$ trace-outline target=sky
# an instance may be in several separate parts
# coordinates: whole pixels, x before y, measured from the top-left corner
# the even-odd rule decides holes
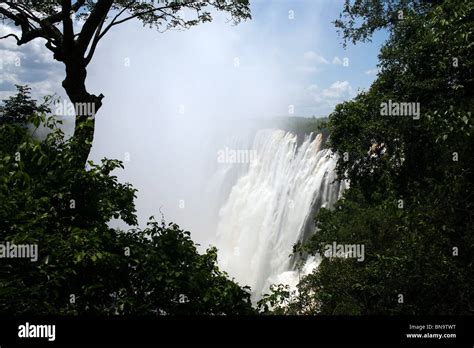
[[[223,135],[228,136],[250,120],[265,117],[288,116],[318,117],[329,115],[338,103],[353,98],[359,90],[367,89],[376,77],[378,52],[387,34],[378,32],[371,43],[354,45],[349,44],[345,50],[332,22],[337,19],[343,7],[343,0],[252,0],[252,19],[233,26],[226,14],[217,13],[212,22],[203,24],[186,31],[169,31],[162,33],[143,27],[138,21],[129,21],[111,30],[99,44],[88,70],[87,87],[91,93],[104,95],[103,104],[96,117],[95,137],[90,159],[97,161],[105,157],[123,160],[126,168],[118,174],[119,180],[131,183],[139,190],[137,204],[140,222],[152,215],[158,216],[160,208],[168,218],[190,229],[203,230],[209,227],[196,222],[202,203],[202,189],[212,175],[207,164],[215,160],[213,150]],[[64,66],[52,60],[52,55],[39,39],[19,48],[11,37],[0,41],[0,100],[14,94],[14,84],[29,84],[36,98],[55,93],[64,98],[61,82],[64,77]],[[11,33],[13,29],[0,22],[0,36]],[[74,118],[65,118],[66,126],[72,130]]]
[[[232,118],[293,115],[298,116],[327,116],[338,102],[352,98],[359,89],[367,88],[376,76],[377,52],[385,37],[383,33],[376,35],[373,43],[352,45],[345,49],[332,21],[339,17],[343,4],[343,0],[253,0],[251,6],[253,19],[234,27],[224,13],[215,16],[214,21],[185,31],[171,31],[161,34],[152,29],[142,27],[140,23],[131,21],[112,30],[100,44],[89,70],[88,88],[93,92],[103,93],[106,97],[120,95],[124,104],[128,100],[148,102],[149,98],[157,103],[156,111],[168,115],[184,113],[198,117],[211,117],[224,114]],[[40,39],[18,48],[13,39],[0,40],[1,59],[0,98],[11,95],[15,84],[29,84],[38,96],[50,93],[64,95],[60,83],[65,75],[63,65],[52,60],[52,54],[44,48]],[[0,36],[12,32],[5,24],[0,24]]]

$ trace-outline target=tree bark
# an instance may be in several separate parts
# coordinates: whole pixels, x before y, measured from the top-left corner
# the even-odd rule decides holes
[[[85,86],[85,82],[87,74],[85,59],[77,56],[65,61],[66,69],[66,77],[62,84],[70,100],[73,104],[76,112],[75,121],[75,128],[73,138],[73,147],[78,165],[85,166],[92,146],[95,126],[95,115],[102,105],[102,101],[103,95],[96,96],[88,92]]]

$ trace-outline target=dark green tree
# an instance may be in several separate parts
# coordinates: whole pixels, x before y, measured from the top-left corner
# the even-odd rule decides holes
[[[339,156],[337,167],[339,177],[349,179],[351,186],[332,212],[322,208],[317,218],[317,233],[300,251],[323,255],[326,244],[364,244],[365,260],[323,257],[320,267],[300,282],[297,295],[281,292],[271,294],[265,299],[280,299],[275,305],[277,311],[290,313],[333,314],[472,314],[474,310],[474,283],[472,249],[474,245],[473,162],[473,109],[474,5],[472,1],[443,0],[439,1],[346,1],[341,19],[336,22],[345,40],[354,42],[368,40],[377,29],[386,28],[391,35],[380,51],[379,75],[368,91],[361,93],[353,100],[339,104],[329,118],[330,146]],[[419,103],[420,117],[381,115],[381,104],[389,101]],[[370,156],[370,146],[383,144],[385,152]]]
[[[129,184],[121,184],[111,172],[122,167],[120,161],[105,159],[98,165],[89,161],[87,169],[75,165],[74,138],[66,140],[54,118],[38,112],[37,103],[24,96],[25,88],[4,104],[4,113],[16,116],[0,124],[0,241],[1,245],[38,245],[37,261],[26,258],[0,258],[0,312],[4,314],[202,314],[244,314],[252,312],[249,291],[230,280],[227,275],[218,269],[216,249],[211,247],[203,254],[199,254],[188,232],[181,229],[175,224],[158,223],[151,219],[146,229],[134,228],[127,232],[109,227],[111,219],[120,219],[132,226],[137,224],[134,205],[135,191]],[[43,141],[32,136],[33,131],[14,121],[27,117],[29,122],[37,127],[42,124],[51,130]],[[16,114],[27,109],[28,115]],[[47,109],[48,103],[41,107]]]
[[[0,124],[7,123],[13,123],[26,125],[28,117],[36,113],[42,113],[51,111],[44,104],[38,105],[35,100],[31,98],[31,89],[27,86],[16,85],[17,91],[18,93],[4,101],[4,105],[0,106]]]

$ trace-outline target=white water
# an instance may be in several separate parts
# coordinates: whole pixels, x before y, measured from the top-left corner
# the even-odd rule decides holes
[[[251,148],[257,152],[257,159],[246,166],[239,164],[226,164],[218,168],[213,180],[221,189],[221,197],[222,206],[219,212],[217,228],[217,244],[220,266],[241,284],[251,286],[253,299],[260,297],[272,283],[286,283],[292,286],[296,285],[300,274],[290,256],[294,243],[307,239],[315,230],[313,218],[320,207],[331,207],[341,195],[344,188],[344,182],[335,182],[335,172],[336,158],[328,149],[322,149],[322,138],[320,134],[315,137],[307,136],[298,147],[296,135],[280,130],[262,130],[257,132]],[[310,272],[319,261],[311,257],[301,271],[305,274]]]

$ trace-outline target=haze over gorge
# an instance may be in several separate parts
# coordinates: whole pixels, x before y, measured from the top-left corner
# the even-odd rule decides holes
[[[474,1],[467,0],[1,0],[0,5],[0,347],[51,340],[58,344],[187,343],[194,344],[225,343],[323,343],[374,344],[423,343],[472,344],[474,285],[472,250],[474,243],[473,121],[474,97]]]
[[[173,120],[169,129],[162,126],[156,129],[154,141],[156,146],[167,151],[154,151],[152,156],[143,150],[123,154],[128,157],[123,173],[119,173],[121,179],[132,183],[138,190],[137,206],[140,222],[144,225],[152,214],[161,219],[160,211],[166,221],[175,221],[192,233],[193,239],[205,249],[210,245],[217,246],[219,251],[219,265],[241,284],[250,286],[256,300],[273,283],[288,283],[295,287],[298,277],[297,263],[290,256],[294,244],[306,240],[315,232],[314,219],[320,207],[330,208],[341,195],[347,183],[338,181],[335,172],[336,156],[328,149],[324,148],[325,140],[321,133],[303,132],[297,135],[287,130],[292,118],[277,118],[265,120],[248,120],[244,123],[229,122],[217,127],[215,121],[211,129],[199,124],[189,125],[185,119]],[[316,263],[313,257],[304,272],[310,272]],[[316,119],[308,119],[309,122],[317,123]]]

